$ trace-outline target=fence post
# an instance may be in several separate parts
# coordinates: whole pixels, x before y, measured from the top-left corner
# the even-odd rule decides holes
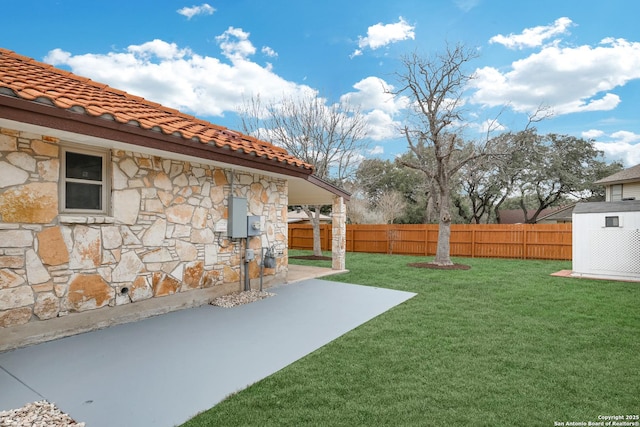
[[[331,246],[331,227],[329,226],[325,226],[324,231],[325,236],[325,240],[327,248],[326,250],[330,250]]]
[[[475,258],[475,229],[472,229],[471,232],[471,257],[474,258]]]
[[[386,254],[390,254],[391,253],[390,242],[390,228],[389,224],[385,224],[385,228],[386,250]]]
[[[525,225],[523,225],[523,259],[528,259],[527,254],[527,226]]]
[[[425,234],[424,239],[425,245],[424,256],[428,256],[428,252],[429,240],[428,242],[429,233],[428,226],[426,225],[424,226]]]

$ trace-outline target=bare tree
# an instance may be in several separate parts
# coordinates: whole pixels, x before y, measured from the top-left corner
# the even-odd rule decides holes
[[[396,218],[398,218],[403,212],[406,206],[406,203],[402,194],[398,191],[390,190],[381,194],[377,203],[377,209],[382,217],[383,222],[386,224],[392,224]]]
[[[347,201],[347,216],[350,223],[355,224],[378,224],[383,221],[379,211],[372,208],[371,204],[366,199],[359,197],[353,197],[353,195],[348,203]]]
[[[451,178],[463,166],[472,159],[482,155],[484,147],[477,147],[462,156],[461,150],[464,144],[456,126],[463,122],[462,112],[463,94],[467,84],[474,76],[465,74],[463,67],[478,55],[474,51],[457,44],[454,48],[447,46],[446,51],[431,58],[424,59],[415,54],[403,58],[402,63],[405,71],[397,74],[401,87],[395,94],[407,94],[414,105],[413,121],[402,130],[414,157],[414,161],[406,161],[404,165],[421,171],[434,183],[437,190],[437,199],[439,218],[439,228],[437,249],[434,263],[441,265],[449,265],[453,264],[450,258],[451,192]]]
[[[243,131],[286,149],[289,153],[314,166],[314,174],[320,178],[341,186],[354,172],[362,152],[366,147],[366,121],[358,108],[343,102],[326,106],[325,100],[312,93],[302,97],[285,96],[281,99],[270,101],[263,105],[259,96],[253,97],[239,109]],[[320,206],[302,206],[310,219],[313,229],[314,242],[313,247],[314,255],[322,256],[320,241]]]

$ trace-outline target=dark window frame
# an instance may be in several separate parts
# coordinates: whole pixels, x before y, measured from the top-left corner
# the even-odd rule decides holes
[[[623,199],[623,184],[612,184],[610,188],[610,201],[622,201]],[[614,195],[614,188],[619,189],[619,194],[615,194],[615,198]]]
[[[620,225],[619,216],[605,216],[605,227],[610,228],[615,228],[620,227]]]
[[[61,144],[60,153],[59,196],[59,209],[62,214],[77,214],[108,215],[110,212],[111,191],[110,180],[110,150],[74,145],[69,145]],[[97,180],[95,176],[90,176],[86,179],[78,176],[72,177],[67,177],[67,153],[75,154],[100,158],[101,162],[101,176]],[[85,207],[67,208],[68,191],[67,184],[81,186],[91,185],[100,187],[99,208]]]

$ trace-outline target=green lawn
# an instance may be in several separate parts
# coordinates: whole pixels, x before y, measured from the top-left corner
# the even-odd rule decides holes
[[[454,259],[473,268],[465,271],[438,271],[408,267],[407,263],[426,260],[418,257],[347,253],[347,267],[351,272],[326,278],[331,280],[411,291],[418,295],[273,375],[234,395],[188,422],[184,426],[460,426],[553,426],[555,422],[598,422],[598,415],[625,415],[640,413],[640,284],[551,277],[550,273],[571,267],[571,262],[486,259]],[[290,261],[294,263],[327,266],[331,262]],[[300,251],[289,251],[289,255],[304,254]]]

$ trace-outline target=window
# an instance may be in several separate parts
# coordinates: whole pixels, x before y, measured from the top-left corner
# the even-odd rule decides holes
[[[609,216],[605,217],[605,227],[619,227],[619,217],[617,216]]]
[[[75,213],[97,213],[106,214],[108,210],[108,196],[109,192],[107,171],[108,157],[108,151],[103,151],[70,147],[63,147],[61,155],[61,168],[60,191],[61,197],[60,204],[62,212]]]
[[[616,184],[611,186],[611,197],[610,201],[621,201],[623,197],[622,189],[623,191],[623,185],[621,184]]]

